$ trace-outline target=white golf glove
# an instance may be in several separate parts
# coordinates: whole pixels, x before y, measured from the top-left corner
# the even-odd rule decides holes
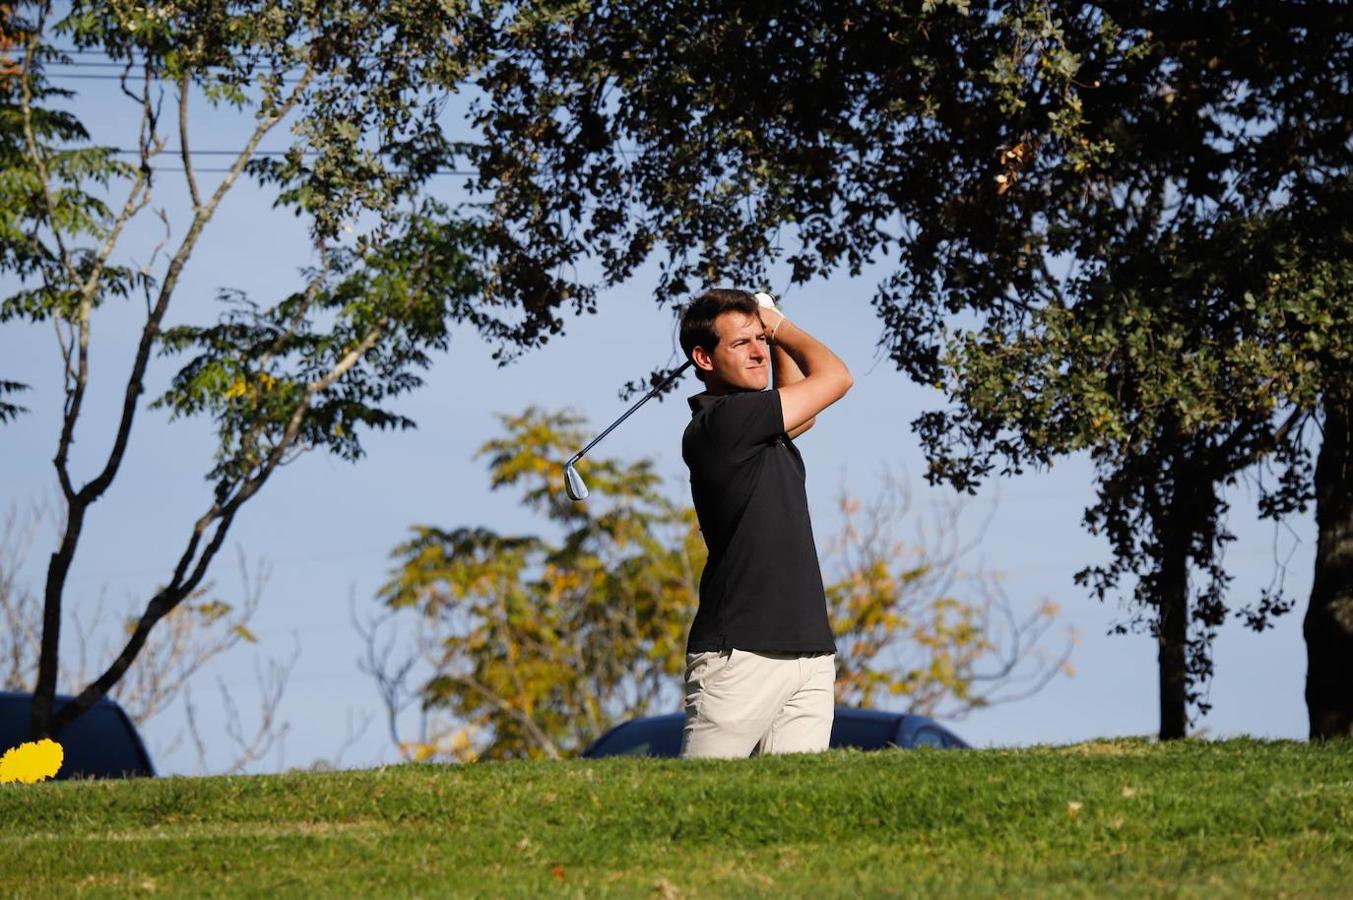
[[[757,291],[753,295],[760,307],[775,311],[778,317],[777,321],[771,326],[771,336],[772,341],[780,325],[785,320],[785,316],[776,303],[774,296],[767,292],[761,291]]]

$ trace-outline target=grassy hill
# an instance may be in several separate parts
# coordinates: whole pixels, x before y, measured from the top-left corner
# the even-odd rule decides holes
[[[248,777],[12,785],[0,787],[0,895],[60,895],[475,896],[699,897],[750,896],[1353,896],[1353,745],[1241,742],[1156,744],[1133,740],[1020,750],[845,753],[721,762],[620,760],[393,767],[368,771]]]

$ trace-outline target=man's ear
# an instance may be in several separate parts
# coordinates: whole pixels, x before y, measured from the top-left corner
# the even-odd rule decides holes
[[[714,368],[711,355],[702,347],[696,345],[692,350],[691,357],[698,369],[704,372],[712,372]]]

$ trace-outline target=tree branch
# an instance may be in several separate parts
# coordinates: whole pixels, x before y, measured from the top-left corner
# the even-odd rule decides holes
[[[179,132],[181,156],[186,180],[195,212],[201,208],[202,203],[197,184],[189,150],[188,131],[188,94],[191,83],[186,69],[180,77],[179,86]]]
[[[555,743],[543,731],[530,716],[468,676],[449,675],[450,680],[457,681],[478,693],[491,703],[520,722],[540,748],[545,752],[548,758],[555,760],[561,759],[562,755]]]
[[[245,481],[228,501],[215,503],[195,524],[192,535],[176,567],[173,579],[151,599],[120,654],[100,677],[86,688],[56,716],[50,719],[49,731],[59,730],[107,693],[122,676],[140,652],[152,627],[174,608],[200,584],[212,560],[219,549],[238,509],[263,486],[297,436],[314,395],[326,389],[350,369],[383,335],[388,318],[382,320],[323,377],[307,385],[305,400],[298,405],[289,422],[283,437],[273,449],[256,474]],[[214,520],[218,523],[210,541],[199,557],[196,553],[203,536]],[[85,508],[76,506],[71,512],[82,516]]]
[[[1240,429],[1234,431],[1225,443],[1216,450],[1215,457],[1219,466],[1225,467],[1222,474],[1237,473],[1256,463],[1286,440],[1289,434],[1310,414],[1310,410],[1303,407],[1296,407],[1277,429],[1263,436],[1254,448],[1229,465],[1227,459],[1240,440]]]
[[[74,265],[57,222],[56,205],[50,189],[50,176],[45,159],[37,143],[32,121],[32,94],[31,75],[37,50],[40,44],[50,6],[44,3],[36,26],[30,34],[25,49],[25,61],[21,80],[21,104],[24,127],[24,135],[30,158],[37,169],[42,186],[48,221],[59,250],[63,264],[72,283],[79,283],[78,271]]]
[[[300,647],[297,641],[290,659],[284,663],[270,661],[267,674],[255,667],[256,678],[261,688],[260,723],[253,737],[246,740],[237,707],[223,680],[218,679],[218,685],[227,715],[226,732],[238,749],[236,759],[224,775],[238,774],[249,764],[258,760],[279,740],[284,739],[289,727],[288,723],[282,723],[280,728],[275,725],[278,708],[287,684],[300,655]]]
[[[307,64],[305,72],[293,92],[274,114],[262,118],[246,145],[206,205],[198,208],[190,227],[167,269],[157,302],[145,325],[125,394],[122,414],[112,451],[102,472],[84,487],[80,494],[90,503],[103,493],[116,475],[129,437],[139,395],[144,390],[143,381],[151,350],[159,333],[159,328],[181,273],[203,229],[254,153],[260,141],[296,105],[314,75],[313,64]]]
[[[377,649],[378,633],[384,624],[396,616],[398,611],[387,611],[385,615],[371,618],[367,623],[360,620],[355,609],[355,597],[350,594],[349,603],[350,621],[363,642],[363,655],[358,661],[358,669],[375,680],[386,714],[386,723],[389,736],[396,749],[402,742],[399,734],[398,717],[418,696],[417,692],[406,689],[407,677],[421,657],[415,652],[396,664],[390,663],[397,632],[393,632],[381,650]]]

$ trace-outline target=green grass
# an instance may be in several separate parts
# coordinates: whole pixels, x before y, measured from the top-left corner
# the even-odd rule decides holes
[[[651,897],[824,896],[1353,896],[1353,743],[1314,745],[1244,741],[1160,745],[1133,740],[1020,750],[842,753],[723,762],[620,760],[396,767],[367,771],[248,777],[12,785],[0,788],[0,895],[524,896]]]

